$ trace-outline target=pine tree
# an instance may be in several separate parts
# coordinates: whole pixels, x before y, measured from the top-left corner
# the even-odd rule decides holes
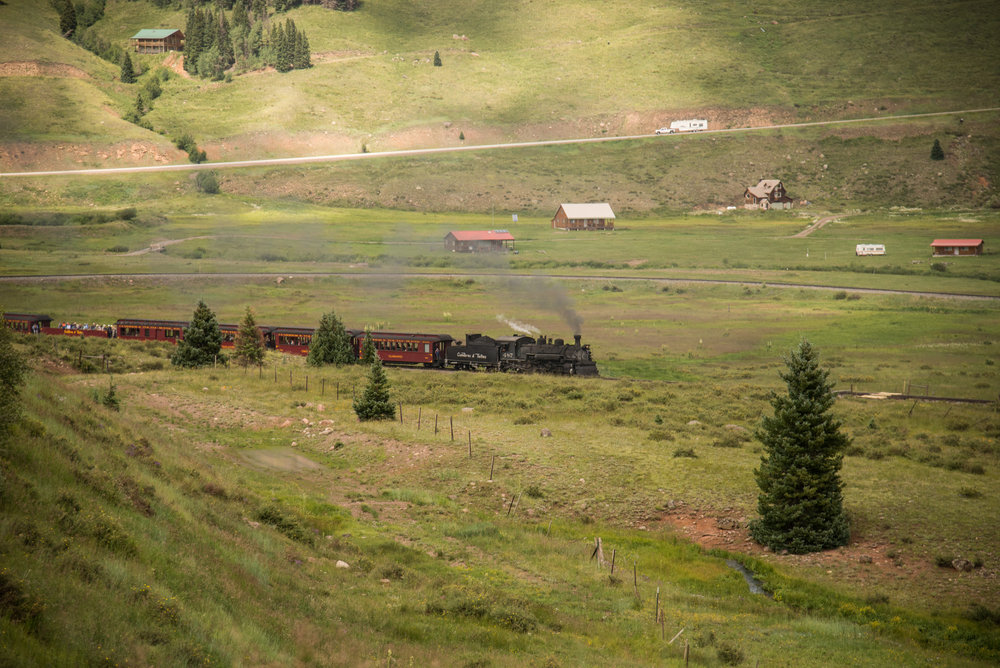
[[[198,60],[201,50],[201,31],[202,33],[201,11],[193,8],[188,12],[184,35],[185,33],[184,54],[184,70],[193,74],[197,73]]]
[[[28,367],[23,358],[13,347],[13,334],[12,330],[0,313],[0,442],[7,436],[20,417],[20,393],[24,378],[28,372]]]
[[[442,63],[439,52],[435,51],[433,62],[433,65],[437,67],[441,67]]]
[[[378,357],[374,343],[370,331],[366,331],[364,340],[363,341],[359,363],[365,365],[371,365]]]
[[[393,419],[395,415],[395,409],[391,401],[389,389],[389,381],[380,360],[376,357],[374,361],[369,367],[368,384],[363,393],[353,404],[353,408],[360,421]]]
[[[339,366],[347,364],[352,364],[355,360],[349,337],[341,321],[332,311],[321,317],[319,328],[315,331],[311,340],[306,363],[311,366],[320,366],[332,364]]]
[[[294,66],[295,69],[306,69],[311,67],[311,53],[308,39],[304,32],[298,32],[295,49]]]
[[[930,156],[932,160],[944,160],[945,156],[944,152],[942,148],[938,139],[935,139],[932,148]]]
[[[60,31],[63,36],[67,38],[72,37],[76,30],[77,26],[77,15],[73,4],[71,0],[61,0],[56,7],[59,15],[60,25]]]
[[[234,65],[235,60],[233,45],[230,35],[229,25],[225,17],[224,12],[220,12],[216,37],[216,44],[224,70]]]
[[[265,348],[263,336],[255,321],[252,309],[248,305],[244,318],[237,331],[234,342],[233,359],[241,367],[258,366],[263,364]]]
[[[827,413],[835,401],[826,371],[819,368],[817,352],[804,340],[786,361],[787,371],[779,375],[787,384],[787,395],[773,395],[771,401],[775,416],[764,418],[754,435],[765,446],[761,464],[754,472],[759,489],[758,506],[760,518],[751,522],[750,533],[757,542],[774,550],[785,550],[798,554],[834,548],[846,544],[849,538],[848,520],[843,508],[842,491],[843,486],[839,473],[849,439],[839,431],[840,422]]]
[[[125,51],[122,57],[120,75],[120,80],[124,83],[130,84],[136,82],[136,78],[132,62],[128,51]]]
[[[171,358],[171,363],[177,366],[190,368],[210,365],[217,361],[224,362],[226,357],[221,354],[222,335],[219,328],[215,313],[209,309],[203,301],[199,301],[189,325],[183,332],[183,340],[178,342],[177,347]]]
[[[284,27],[280,26],[277,28],[275,40],[275,67],[277,71],[282,73],[290,71],[293,66],[293,62],[295,35],[295,28],[294,24],[291,20],[286,19]]]

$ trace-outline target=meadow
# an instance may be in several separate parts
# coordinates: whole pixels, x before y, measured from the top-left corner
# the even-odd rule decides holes
[[[137,91],[117,80],[118,68],[58,37],[55,10],[26,0],[6,0],[0,14],[0,171],[185,161],[169,138],[190,131],[211,159],[370,151],[363,161],[216,171],[222,194],[199,193],[192,173],[4,178],[0,183],[0,309],[103,324],[126,316],[187,320],[201,299],[225,322],[238,322],[250,306],[261,324],[312,326],[331,309],[349,326],[452,334],[507,334],[510,319],[568,339],[577,321],[602,374],[590,379],[389,369],[398,420],[359,424],[350,405],[366,380],[360,367],[311,369],[298,357],[270,353],[261,368],[173,369],[168,344],[20,336],[14,345],[33,368],[23,389],[24,417],[0,448],[0,660],[27,665],[651,666],[656,665],[996,665],[1000,660],[1000,412],[997,111],[902,120],[897,114],[995,105],[997,13],[983,0],[938,5],[906,0],[885,8],[850,0],[815,6],[781,0],[755,6],[694,0],[599,6],[574,0],[534,3],[378,1],[350,14],[304,6],[287,13],[310,37],[315,66],[306,71],[241,73],[218,83],[169,75],[143,129],[120,119]],[[842,473],[852,539],[846,547],[814,555],[773,554],[749,540],[761,446],[752,434],[781,384],[782,357],[803,338],[813,342],[839,396],[833,410],[850,440]],[[645,134],[675,118],[707,117],[718,128],[873,116],[871,123],[409,157],[376,156],[391,148]],[[110,0],[94,32],[120,44],[142,27],[177,27],[185,14],[141,1]],[[560,202],[610,201],[618,216],[614,233],[571,234],[550,229]],[[448,230],[498,228],[514,233],[517,254],[464,256],[443,250]],[[797,203],[791,213],[734,211],[747,184],[780,177]],[[942,237],[985,238],[981,258],[931,258],[929,243]],[[885,257],[856,257],[856,243],[885,243]],[[143,77],[157,76],[162,57],[142,56]],[[735,563],[754,576],[767,594],[754,594]],[[910,393],[906,399],[858,396],[863,392]],[[794,236],[822,218],[828,222],[804,238]],[[947,158],[929,160],[937,138]]]

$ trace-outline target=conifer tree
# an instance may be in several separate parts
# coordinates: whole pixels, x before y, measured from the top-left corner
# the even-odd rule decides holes
[[[219,329],[215,313],[209,309],[203,301],[199,301],[189,325],[183,332],[183,340],[178,342],[177,347],[171,358],[171,364],[182,367],[199,367],[225,361],[225,356],[221,354],[222,335]]]
[[[184,70],[193,74],[197,73],[198,60],[201,50],[201,34],[202,30],[201,15],[200,9],[191,8],[188,13],[185,30],[184,57]]]
[[[932,160],[944,160],[945,156],[944,152],[938,139],[935,139],[932,148],[930,156]]]
[[[372,364],[378,357],[374,343],[370,331],[366,331],[360,355],[359,363],[367,366]]]
[[[440,55],[438,51],[435,51],[433,62],[433,65],[437,67],[441,67],[442,65],[442,61]]]
[[[235,337],[233,355],[233,359],[241,367],[258,366],[263,364],[265,348],[263,336],[255,321],[252,309],[248,306],[243,320],[240,325]]]
[[[24,378],[28,371],[28,367],[23,358],[13,346],[13,331],[0,314],[0,442],[4,439],[20,418],[20,393]]]
[[[354,401],[353,408],[360,421],[393,419],[396,411],[391,401],[388,378],[380,360],[376,357],[373,363],[369,366],[368,383],[362,395]]]
[[[849,527],[842,500],[842,483],[839,473],[849,439],[839,431],[840,422],[827,413],[835,401],[826,371],[819,368],[817,352],[804,340],[786,361],[787,371],[780,375],[787,385],[787,395],[772,395],[773,417],[764,417],[754,436],[764,445],[761,465],[754,473],[759,488],[758,507],[760,518],[751,522],[750,533],[757,542],[774,550],[785,550],[798,554],[834,548],[846,544],[849,538]]]
[[[76,30],[77,26],[77,15],[73,4],[71,0],[60,0],[57,6],[57,10],[59,15],[60,25],[60,31],[63,36],[67,38],[72,37]]]
[[[333,311],[321,317],[319,328],[315,331],[311,340],[306,363],[311,366],[338,365],[352,364],[355,360],[349,337],[341,321]]]
[[[120,73],[120,80],[124,83],[130,84],[135,83],[136,78],[132,62],[128,51],[125,51],[122,58]]]
[[[235,61],[234,51],[232,41],[230,35],[229,25],[225,17],[225,13],[220,11],[216,35],[216,45],[223,70],[227,69],[233,65]]]

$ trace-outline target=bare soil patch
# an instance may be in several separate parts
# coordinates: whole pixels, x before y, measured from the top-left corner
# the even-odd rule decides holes
[[[61,63],[55,63],[35,61],[8,61],[0,64],[0,76],[8,77],[25,76],[40,76],[84,79],[91,78],[86,72],[74,66]]]

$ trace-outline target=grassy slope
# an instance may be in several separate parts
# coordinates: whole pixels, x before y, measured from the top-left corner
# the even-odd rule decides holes
[[[407,412],[406,424],[357,425],[351,418],[348,398],[332,396],[335,382],[345,388],[362,379],[357,370],[325,373],[327,395],[320,397],[316,371],[306,392],[300,366],[276,358],[281,384],[236,371],[150,372],[115,377],[123,413],[93,405],[90,393],[107,391],[102,378],[38,373],[25,391],[29,418],[3,453],[4,482],[0,528],[6,613],[0,621],[4,653],[36,663],[280,663],[378,665],[394,661],[504,665],[655,665],[679,660],[681,648],[665,642],[683,627],[695,661],[718,666],[738,657],[769,664],[795,656],[797,665],[920,663],[987,666],[1000,650],[995,629],[960,618],[970,602],[996,602],[980,571],[954,581],[928,564],[946,551],[995,564],[996,537],[982,536],[974,519],[996,511],[996,451],[979,447],[995,419],[956,433],[923,410],[908,419],[905,406],[882,406],[875,421],[883,442],[870,437],[870,405],[837,405],[862,452],[875,452],[904,429],[917,431],[930,460],[850,456],[844,473],[856,539],[892,550],[899,565],[858,567],[852,558],[828,563],[780,557],[778,567],[747,561],[780,594],[778,603],[747,596],[745,583],[722,560],[674,539],[661,522],[668,501],[689,507],[724,506],[737,518],[753,503],[748,474],[758,455],[750,448],[720,449],[711,445],[723,422],[743,423],[763,407],[764,393],[725,380],[681,386],[393,372],[393,385]],[[430,428],[431,414],[450,415],[473,435],[474,457]],[[117,345],[112,357],[150,368],[162,365],[165,349]],[[596,534],[603,538],[606,558],[616,553],[617,578],[587,560]],[[77,342],[44,340],[32,352],[75,360]],[[985,478],[933,464],[933,456],[987,464]],[[983,410],[956,407],[950,423],[978,421]],[[920,572],[921,590],[899,589],[900,573]],[[737,412],[708,408],[720,396],[740,399]],[[652,622],[657,588],[666,632]],[[788,575],[826,573],[821,585]],[[698,458],[673,458],[674,449],[691,447]],[[103,601],[101,615],[84,614],[96,597]],[[627,575],[637,563],[639,601]],[[552,406],[555,414],[544,418],[531,406]],[[415,407],[423,407],[423,430],[416,430]],[[935,482],[915,496],[910,493],[920,480]],[[538,439],[540,426],[552,427],[554,438]],[[512,424],[511,415],[527,415],[529,424]],[[282,380],[289,370],[296,376],[292,390]],[[948,520],[926,523],[930,511]],[[685,426],[690,415],[705,426]]]
[[[53,71],[53,76],[0,76],[0,95],[5,100],[0,109],[0,142],[7,144],[18,142],[70,142],[93,143],[99,146],[115,143],[124,139],[147,138],[152,134],[122,120],[113,109],[131,99],[128,88],[116,83],[118,68],[54,34],[59,22],[56,13],[47,3],[13,0],[0,7],[0,42],[3,46],[0,62],[36,61],[42,64],[66,65],[75,68],[70,72]]]
[[[815,9],[795,2],[774,2],[753,10],[718,2],[632,3],[624,8],[559,0],[539,12],[528,3],[438,2],[434,10],[399,0],[375,3],[349,14],[308,7],[288,13],[309,36],[317,56],[317,66],[310,71],[238,77],[226,87],[178,80],[149,118],[169,133],[184,127],[205,140],[258,131],[275,132],[275,118],[285,133],[329,130],[334,119],[340,132],[382,134],[400,128],[444,120],[510,128],[559,120],[624,116],[636,112],[713,108],[782,107],[811,118],[841,114],[844,100],[892,101],[893,107],[969,107],[995,102],[996,18],[984,2],[929,3],[917,0],[873,10],[868,3],[853,1]],[[184,13],[157,11],[144,2],[109,2],[106,18],[94,28],[105,37],[122,43],[139,27],[183,24]],[[29,43],[20,58],[48,52],[53,44],[69,49],[52,33]],[[13,2],[4,10],[14,16],[28,11],[25,2]],[[435,49],[442,53],[446,66],[436,69],[428,63]],[[469,41],[452,40],[452,34],[469,36]]]

